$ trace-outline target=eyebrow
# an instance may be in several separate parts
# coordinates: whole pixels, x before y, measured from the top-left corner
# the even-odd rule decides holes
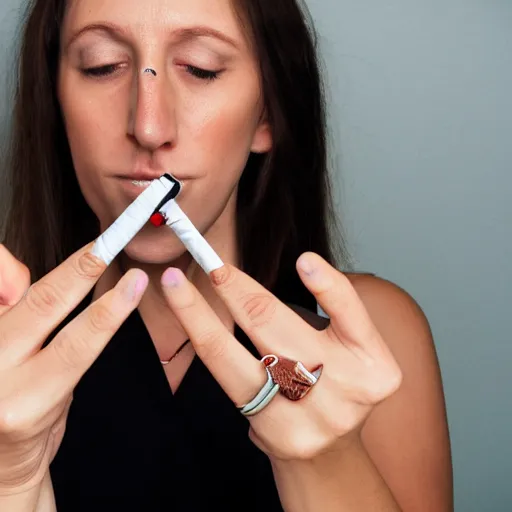
[[[173,35],[177,42],[183,42],[192,39],[202,37],[208,37],[217,39],[226,43],[238,50],[240,49],[238,43],[233,39],[222,32],[207,26],[194,26],[181,28],[173,31]],[[90,31],[102,31],[108,33],[117,39],[126,39],[129,33],[129,31],[122,27],[108,22],[94,23],[87,25],[79,30],[71,36],[65,46],[67,48],[77,39],[83,34]]]

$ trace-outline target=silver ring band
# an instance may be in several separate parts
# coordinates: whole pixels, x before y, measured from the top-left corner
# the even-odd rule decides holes
[[[255,407],[247,412],[242,412],[243,415],[247,417],[252,416],[258,413],[264,409],[272,400],[280,390],[280,386],[278,384],[274,384],[273,388],[271,390],[259,404]]]
[[[239,408],[240,412],[245,416],[251,416],[262,410],[272,400],[279,390],[279,385],[275,383],[269,370],[266,367],[267,377],[267,381],[255,397],[247,404]]]

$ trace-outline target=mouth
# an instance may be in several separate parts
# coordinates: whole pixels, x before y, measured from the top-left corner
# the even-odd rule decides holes
[[[160,179],[160,177],[169,171],[162,171],[158,173],[150,172],[141,172],[143,171],[127,175],[119,175],[116,177],[140,189],[144,189],[148,187],[154,180]],[[173,174],[171,175],[181,183],[187,181],[191,177],[187,175],[179,176]]]
[[[138,188],[143,189],[147,188],[151,183],[151,181],[149,180],[131,180],[131,184]]]
[[[147,175],[143,176],[139,175],[119,176],[116,177],[125,197],[130,201],[134,200],[148,188],[155,180],[160,178],[164,173],[163,173],[156,178]],[[187,179],[183,180],[178,180],[181,186],[181,190],[188,188],[187,183]]]

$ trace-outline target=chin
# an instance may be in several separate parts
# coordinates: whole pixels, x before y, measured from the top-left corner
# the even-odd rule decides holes
[[[182,243],[170,229],[165,227],[157,228],[148,225],[128,244],[124,250],[125,255],[131,260],[137,263],[153,265],[167,265],[179,259],[183,256],[188,253]]]

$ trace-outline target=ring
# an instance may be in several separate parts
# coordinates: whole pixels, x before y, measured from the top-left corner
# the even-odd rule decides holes
[[[239,408],[240,412],[245,416],[253,416],[265,408],[275,396],[279,390],[279,385],[274,382],[270,371],[266,368],[267,377],[267,381],[255,397],[247,404]]]
[[[144,74],[149,73],[150,73],[154,76],[156,77],[157,75],[156,71],[152,68],[145,68],[143,72]]]
[[[320,365],[312,371],[308,371],[302,363],[284,358],[278,358],[276,355],[270,354],[261,359],[267,373],[267,380],[261,389],[253,399],[248,403],[238,408],[244,416],[253,416],[265,408],[279,392],[288,399],[292,401],[297,401],[305,397],[317,382],[322,372],[323,365]]]
[[[274,382],[279,385],[281,394],[291,401],[298,401],[305,397],[317,382],[322,372],[323,365],[320,365],[311,372],[307,370],[301,362],[291,360],[284,358],[279,358],[275,355],[271,354],[262,358],[261,360],[270,374]]]

